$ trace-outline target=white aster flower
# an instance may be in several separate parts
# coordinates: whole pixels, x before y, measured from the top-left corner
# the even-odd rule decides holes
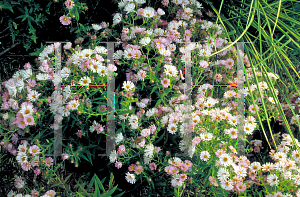
[[[98,24],[92,24],[93,29],[97,31],[103,28],[102,27],[102,26]]]
[[[200,156],[200,160],[201,159],[204,161],[208,161],[210,157],[210,155],[208,151],[202,151]]]
[[[154,8],[150,7],[145,7],[147,8],[144,8],[143,16],[147,18],[151,18],[155,15]]]
[[[70,68],[66,67],[64,67],[61,71],[61,77],[64,78],[65,81],[69,76],[71,72]]]
[[[69,109],[72,110],[76,110],[77,109],[79,105],[79,101],[77,100],[72,100],[67,104],[69,105]]]
[[[96,46],[94,50],[94,53],[102,54],[106,54],[108,52],[106,48],[102,46]]]
[[[150,37],[145,37],[140,40],[140,44],[143,46],[145,46],[149,44],[151,40]]]
[[[115,25],[119,23],[122,19],[122,15],[120,13],[116,13],[113,18],[113,24]]]
[[[107,70],[108,72],[107,67],[103,66],[99,66],[98,71],[97,69],[97,73],[101,76],[107,76]]]
[[[36,79],[40,81],[48,80],[50,76],[46,73],[40,73],[36,75]]]
[[[130,174],[128,171],[126,174],[126,177],[125,177],[127,181],[128,182],[132,184],[134,184],[136,182],[135,177],[135,175],[134,174]]]
[[[268,175],[267,180],[271,187],[272,186],[277,186],[278,184],[278,179],[277,175],[273,174],[269,174],[271,175]]]
[[[89,83],[91,83],[91,79],[89,77],[85,76],[86,77],[81,78],[79,84],[83,86],[89,86]]]
[[[114,151],[111,151],[111,153],[109,157],[111,163],[114,163],[117,159],[117,154],[116,150],[112,150]]]
[[[27,95],[27,99],[30,101],[36,101],[36,100],[41,94],[34,90],[33,90]]]
[[[115,139],[115,141],[118,145],[123,139],[123,137],[122,133],[121,133],[117,134],[117,135]]]
[[[124,9],[124,10],[127,14],[131,12],[134,12],[135,8],[135,4],[134,3],[130,3],[126,5]]]
[[[135,88],[135,86],[133,82],[129,81],[125,81],[123,84],[122,88],[126,90],[127,91],[129,91]]]
[[[152,158],[153,156],[154,148],[153,144],[150,144],[146,145],[146,147],[144,156],[149,157],[147,158]]]
[[[219,161],[221,165],[226,167],[232,164],[233,163],[232,158],[232,157],[225,153],[223,154],[219,157],[220,160]]]

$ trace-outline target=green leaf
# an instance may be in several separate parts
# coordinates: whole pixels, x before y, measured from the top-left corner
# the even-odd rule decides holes
[[[104,188],[100,180],[96,174],[94,175],[96,180],[95,181],[95,185],[96,185],[98,186],[95,186],[97,189],[99,184],[100,189],[104,192],[105,192]]]
[[[63,182],[66,183],[69,178],[70,178],[72,174],[70,174],[70,176],[69,174]]]
[[[14,22],[13,21],[14,28],[17,29],[17,24]]]
[[[122,195],[126,192],[125,191],[117,195],[115,195],[115,197],[119,197],[124,196]],[[118,188],[117,187],[117,189],[118,189]]]
[[[81,154],[80,153],[80,157],[81,157],[92,164],[92,161],[88,159],[85,155]]]
[[[50,186],[53,187],[62,187],[60,188],[65,189],[63,185],[60,184],[62,183],[57,183],[53,185]]]
[[[157,143],[161,141],[165,134],[165,131],[164,133],[153,143]]]
[[[25,13],[27,17],[28,15],[28,9],[25,5]]]
[[[116,186],[108,192],[102,195],[102,197],[110,197],[114,192],[117,188],[117,186]]]
[[[156,108],[162,101],[162,99],[159,99],[156,104],[154,108]]]
[[[109,184],[109,187],[110,189],[114,178],[113,174],[111,173]]]
[[[37,39],[36,35],[32,35],[31,38],[34,42],[36,45],[36,37]]]
[[[96,183],[95,181],[95,192],[93,197],[100,197],[101,196],[100,191],[98,185],[97,181]]]
[[[24,17],[21,22],[23,22],[25,19],[26,21],[27,15],[23,15],[21,16],[25,16]]]
[[[8,9],[13,13],[14,13],[12,7],[9,3],[5,2],[5,5],[1,4],[0,3],[1,9],[0,7],[1,11],[3,9]]]
[[[158,87],[159,86],[155,86],[152,90],[150,94],[151,95]]]
[[[75,13],[74,11],[75,18],[78,22],[79,19],[79,15],[78,10],[79,9],[75,8]]]
[[[77,192],[76,192],[79,196],[80,197],[85,197],[83,195]]]

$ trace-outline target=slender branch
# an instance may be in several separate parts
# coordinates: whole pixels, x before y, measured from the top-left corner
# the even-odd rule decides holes
[[[11,49],[20,44],[19,42],[14,44],[11,46],[11,47],[6,49],[0,53],[0,57],[1,56],[5,53],[9,51]]]
[[[1,38],[5,37],[6,36],[11,35],[9,33],[5,35],[0,37]]]
[[[0,32],[0,34],[7,30],[8,29],[10,28],[8,26],[7,28]]]

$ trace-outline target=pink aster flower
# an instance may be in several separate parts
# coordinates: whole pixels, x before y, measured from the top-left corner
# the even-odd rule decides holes
[[[106,106],[104,105],[99,105],[98,108],[99,111],[106,111]]]
[[[170,86],[170,79],[164,78],[165,79],[161,80],[161,84],[163,85],[163,87],[167,88],[166,87]]]
[[[153,170],[151,171],[156,170],[157,166],[154,162],[150,163],[149,166],[150,170]]]
[[[113,64],[108,64],[108,67],[107,68],[109,72],[112,72],[117,71],[117,67]]]
[[[214,185],[216,187],[218,187],[219,186],[215,178],[211,176],[209,178],[210,183]]]
[[[160,7],[159,9],[158,7],[157,14],[162,15],[166,14],[165,13]]]
[[[54,190],[50,190],[45,193],[45,194],[51,197],[53,197],[57,194],[56,193]]]
[[[152,125],[149,127],[151,134],[155,134],[154,133],[156,129],[156,126],[154,125]]]
[[[15,145],[17,143],[18,139],[18,134],[16,133],[14,133],[12,137],[12,141]]]
[[[252,103],[249,107],[249,111],[252,113],[256,113],[255,110],[255,108],[253,104]],[[257,112],[259,109],[258,105],[257,104],[256,106]]]
[[[234,65],[234,60],[230,58],[228,59],[224,62],[225,68],[231,69]]]
[[[36,83],[37,82],[33,79],[28,79],[27,82],[29,87],[35,87]]]
[[[29,148],[29,153],[33,155],[35,155],[39,153],[40,153],[40,148],[36,145],[34,145]]]
[[[171,166],[170,166],[167,172],[169,174],[174,175],[178,173],[179,171],[177,167]]]
[[[79,138],[81,138],[83,133],[82,130],[78,130],[77,134]]]
[[[255,180],[256,176],[256,175],[255,171],[251,170],[250,172],[249,170],[249,178],[253,180]]]
[[[18,155],[17,154],[17,150],[15,149],[10,149],[9,152],[14,156]]]
[[[24,65],[24,69],[30,69],[31,67],[30,63],[29,62]]]
[[[62,159],[65,160],[69,158],[69,155],[65,153],[62,153]]]
[[[36,168],[34,171],[35,174],[38,175],[42,172],[41,171],[39,168]]]
[[[74,5],[74,2],[71,0],[67,0],[66,2],[65,0],[65,5],[68,9],[72,9]]]
[[[130,171],[134,171],[135,170],[137,166],[135,164],[131,164],[130,166],[129,164],[128,170]]]
[[[137,166],[135,170],[135,174],[139,175],[140,174],[144,171],[143,168],[142,164],[141,166],[140,164],[139,166]]]
[[[237,191],[245,191],[246,187],[246,185],[244,183],[240,182],[236,184],[235,187]]]
[[[135,50],[131,53],[133,54],[132,57],[132,58],[137,59],[139,59],[141,55],[141,51],[139,50]]]
[[[8,110],[10,106],[8,102],[3,102],[2,105],[1,109],[6,110]]]
[[[186,163],[181,163],[180,166],[179,166],[181,170],[185,172],[189,169],[188,165],[184,164]]]
[[[144,80],[146,76],[146,72],[144,70],[140,70],[137,74],[139,79],[144,81]]]
[[[193,145],[198,145],[199,144],[201,140],[200,137],[196,136],[192,141]]]
[[[85,60],[84,62],[80,64],[80,67],[83,72],[87,72],[87,69],[91,66],[89,64],[89,60]]]
[[[257,145],[254,149],[255,154],[256,153],[259,153],[260,151],[260,149]]]
[[[162,0],[162,2],[160,2],[164,5],[162,6],[168,6],[169,2],[169,0]]]
[[[49,158],[46,158],[46,163],[45,163],[49,168],[52,164],[53,166],[53,159],[51,157],[47,157]]]
[[[103,133],[104,129],[104,127],[103,126],[99,124],[96,128],[97,134]]]
[[[139,15],[143,15],[144,11],[144,9],[143,8],[139,8],[137,11],[138,16]]]
[[[32,115],[27,115],[29,116],[24,117],[24,123],[28,125],[34,125],[35,121],[34,123],[34,119]]]
[[[22,144],[26,146],[29,144],[26,140],[21,140],[20,144]]]
[[[217,73],[214,78],[216,81],[221,82],[222,80],[222,75],[218,73]]]
[[[120,145],[118,148],[118,153],[119,155],[123,155],[124,152],[125,154],[126,148],[125,150],[125,145]]]
[[[31,168],[31,164],[27,161],[26,161],[22,163],[21,166],[24,171],[29,171]]]
[[[60,22],[64,25],[68,25],[72,22],[70,20],[71,18],[72,17],[67,17],[64,15],[59,18]]]
[[[187,179],[187,175],[185,174],[180,174],[179,177],[180,182],[181,181],[185,181]]]
[[[25,120],[20,120],[19,122],[17,119],[17,126],[21,129],[25,129],[27,125],[24,121]]]
[[[186,39],[187,38],[191,38],[192,36],[191,31],[189,30],[185,30]]]
[[[96,60],[100,61],[101,62],[105,61],[104,60],[104,58],[100,55],[96,54]]]
[[[201,60],[199,63],[200,67],[207,68],[208,66],[208,62],[204,60]]]
[[[64,46],[63,48],[66,49],[70,49],[72,45],[72,43],[71,42],[67,42]]]
[[[155,152],[157,153],[161,151],[161,148],[159,147],[155,147]]]
[[[115,167],[119,169],[122,167],[122,163],[118,161],[115,162]]]
[[[5,101],[9,100],[10,96],[8,91],[4,92],[4,94],[2,96],[3,102],[7,102]]]
[[[107,27],[107,23],[103,21],[102,21],[100,25],[103,27],[101,28],[106,28]]]

